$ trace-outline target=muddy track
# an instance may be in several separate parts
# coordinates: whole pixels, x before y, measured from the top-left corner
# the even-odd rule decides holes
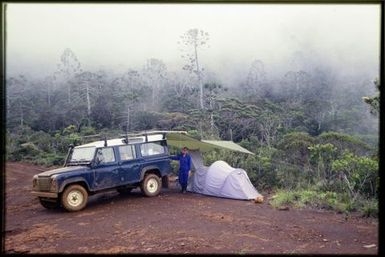
[[[378,254],[378,223],[376,219],[361,218],[357,216],[346,217],[345,215],[327,211],[289,209],[285,211],[273,209],[268,203],[258,204],[248,201],[242,201],[210,197],[192,193],[180,194],[176,185],[171,182],[169,190],[164,188],[160,196],[151,198],[145,197],[137,189],[128,195],[121,195],[113,191],[90,197],[87,207],[83,211],[71,213],[61,210],[46,210],[39,203],[37,199],[30,194],[32,176],[48,168],[22,163],[6,163],[6,174],[5,253],[237,253],[274,253],[361,254]]]

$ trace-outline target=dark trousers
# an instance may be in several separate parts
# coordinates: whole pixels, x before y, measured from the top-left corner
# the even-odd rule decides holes
[[[179,182],[181,186],[183,191],[186,191],[188,182],[188,179],[189,171],[184,171],[180,170],[179,173]]]

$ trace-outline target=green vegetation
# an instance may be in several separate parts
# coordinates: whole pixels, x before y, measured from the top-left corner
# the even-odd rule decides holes
[[[347,212],[357,210],[368,216],[377,216],[379,178],[378,173],[378,119],[379,93],[372,97],[362,97],[374,94],[381,87],[376,79],[374,88],[370,80],[339,77],[325,66],[312,70],[287,71],[283,76],[267,76],[263,63],[259,60],[254,61],[249,70],[248,76],[224,87],[215,75],[205,70],[192,68],[177,72],[169,72],[162,60],[150,59],[142,70],[129,69],[121,74],[110,74],[105,71],[84,71],[75,55],[70,49],[66,49],[60,59],[58,71],[44,79],[34,79],[21,75],[7,78],[6,117],[6,158],[11,161],[25,161],[43,165],[62,165],[70,143],[75,145],[97,140],[116,137],[127,131],[131,132],[154,129],[159,130],[187,130],[194,138],[231,140],[252,151],[255,155],[236,154],[223,150],[209,152],[204,155],[204,161],[208,165],[217,160],[224,160],[232,166],[245,169],[256,188],[263,192],[278,192],[271,205],[292,204],[299,207],[309,206]],[[180,149],[170,149],[174,153]]]
[[[331,191],[324,191],[314,188],[309,188],[311,189],[283,190],[277,191],[270,201],[269,204],[275,208],[279,208],[287,206],[293,206],[297,208],[306,208],[308,207],[329,210],[333,210],[339,213],[343,213],[347,214],[353,211],[358,211],[362,216],[369,217],[378,217],[378,200],[372,199],[371,200],[363,199],[352,201],[350,197],[343,193],[338,193]]]

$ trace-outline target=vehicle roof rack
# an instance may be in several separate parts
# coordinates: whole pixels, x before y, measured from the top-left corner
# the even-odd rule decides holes
[[[155,130],[151,130],[149,131],[143,131],[131,133],[125,134],[121,134],[122,137],[127,135],[128,136],[142,136],[156,134],[163,134],[165,139],[165,135],[169,133],[174,133],[187,134],[187,131],[173,131]]]

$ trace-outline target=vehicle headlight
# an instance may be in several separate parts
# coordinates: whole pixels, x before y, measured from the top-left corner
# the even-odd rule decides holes
[[[50,191],[57,191],[57,184],[56,177],[51,177],[50,184]]]

